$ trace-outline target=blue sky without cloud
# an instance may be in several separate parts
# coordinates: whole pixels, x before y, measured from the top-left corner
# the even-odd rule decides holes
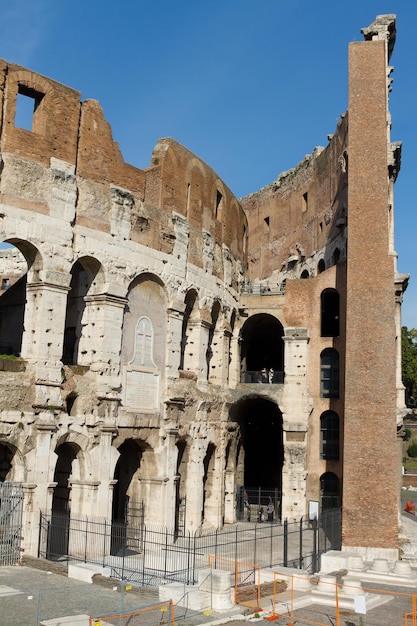
[[[34,70],[80,91],[83,99],[91,98],[99,101],[127,162],[141,168],[149,166],[153,147],[159,138],[170,136],[186,146],[213,167],[237,197],[253,192],[273,181],[280,173],[293,167],[317,145],[327,146],[327,135],[334,132],[339,117],[347,109],[347,50],[349,41],[362,41],[361,28],[368,26],[378,14],[394,13],[397,17],[397,41],[391,62],[394,67],[390,108],[393,122],[391,140],[403,142],[402,165],[395,189],[395,230],[399,271],[412,275],[403,305],[403,324],[417,329],[417,210],[415,198],[417,138],[417,85],[415,65],[417,58],[417,2],[411,0],[350,0],[342,3],[331,0],[123,0],[117,2],[106,0],[15,0],[2,9],[0,24],[0,57]]]

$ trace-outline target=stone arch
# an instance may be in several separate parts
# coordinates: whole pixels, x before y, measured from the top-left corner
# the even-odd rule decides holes
[[[71,479],[78,480],[87,480],[91,478],[92,472],[90,465],[90,459],[87,451],[90,443],[87,436],[78,432],[70,430],[59,436],[56,442],[55,449],[55,454],[57,454],[57,450],[66,443],[74,450],[76,450],[76,455],[71,470]]]
[[[67,298],[62,360],[65,365],[90,365],[92,358],[94,337],[89,327],[92,322],[88,320],[87,309],[88,298],[93,297],[99,293],[105,281],[102,265],[98,260],[92,257],[85,256],[78,259],[74,264],[71,270],[71,277],[70,288]]]
[[[118,448],[119,455],[114,472],[114,480],[116,481],[113,492],[112,521],[116,523],[126,523],[132,509],[141,509],[145,502],[149,504],[149,499],[146,498],[146,488],[141,483],[141,481],[151,480],[157,476],[157,467],[154,455],[154,450],[148,443],[143,440],[129,438],[124,440]]]
[[[52,515],[57,514],[70,515],[71,509],[71,480],[73,477],[73,465],[81,448],[76,443],[68,441],[64,439],[56,446],[55,453],[57,457],[55,466],[53,482],[56,483],[53,494],[52,501]]]
[[[318,261],[317,270],[317,274],[320,274],[324,272],[326,268],[324,259],[322,258]]]
[[[262,381],[261,372],[263,369],[267,371],[274,369],[273,383],[282,383],[284,376],[284,341],[283,343],[284,330],[282,324],[275,316],[263,313],[253,315],[247,319],[242,328],[240,334],[240,348],[241,378],[242,382],[268,382],[268,379]]]
[[[26,70],[22,68],[12,74],[7,85],[9,105],[7,116],[9,121],[14,121],[16,112],[19,94],[27,95],[33,98],[37,104],[32,127],[33,131],[40,135],[44,135],[46,130],[46,120],[45,107],[53,96],[55,92],[51,82],[29,70]]]
[[[17,447],[8,441],[0,439],[0,482],[26,482],[27,470],[24,456]]]
[[[43,258],[38,248],[28,241],[11,237],[3,241],[11,246],[2,252],[2,263],[3,267],[2,276],[5,288],[2,292],[0,300],[0,354],[13,354],[17,357],[21,355],[24,328],[29,325],[25,323],[25,315],[27,307],[27,284],[40,282],[40,272],[43,267]]]

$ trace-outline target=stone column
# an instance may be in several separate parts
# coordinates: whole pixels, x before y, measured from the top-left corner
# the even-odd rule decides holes
[[[196,372],[199,386],[207,387],[207,362],[206,355],[208,346],[209,332],[211,322],[204,320],[190,320],[187,328],[188,334],[184,364],[184,369]]]
[[[203,495],[203,471],[204,473],[203,461],[206,450],[206,439],[202,438],[193,441],[190,447],[187,471],[187,492],[186,515],[186,530],[192,533],[201,527],[202,521]]]
[[[51,419],[49,413],[39,415],[35,430],[36,442],[34,448],[27,454],[27,464],[29,470],[30,483],[26,483],[25,494],[25,503],[27,507],[25,511],[25,531],[23,545],[26,555],[37,556],[39,533],[39,519],[40,511],[51,512],[53,489],[57,483],[52,482],[54,475],[56,456],[51,447],[52,436],[56,429],[56,424]]]
[[[43,269],[40,273],[42,282],[32,282],[27,285],[27,302],[25,312],[24,331],[22,341],[22,357],[35,367],[36,393],[35,404],[39,406],[50,406],[61,407],[62,403],[60,391],[63,343],[67,295],[69,288],[70,275]]]
[[[89,365],[92,371],[105,372],[108,377],[114,377],[116,382],[119,376],[120,352],[124,309],[127,303],[126,298],[106,293],[85,297],[86,306],[83,318],[84,327],[79,346],[79,365]]]
[[[96,446],[90,451],[92,474],[92,478],[97,484],[97,490],[94,501],[94,507],[89,514],[111,520],[112,516],[113,495],[114,487],[117,481],[114,480],[114,471],[120,454],[112,444],[113,439],[117,431],[116,425],[109,419],[98,425],[99,439]]]
[[[282,518],[298,519],[306,513],[306,458],[307,446],[306,435],[308,427],[308,420],[312,405],[309,399],[307,385],[307,349],[309,340],[306,328],[286,328],[284,336],[285,350],[285,374],[282,411],[283,415],[284,443],[284,464],[282,478]]]
[[[179,376],[178,371],[180,363],[181,353],[182,332],[183,316],[185,308],[185,303],[176,301],[167,311],[167,316],[168,316],[166,365],[166,376],[165,378],[167,387],[175,379]]]
[[[230,337],[230,361],[229,365],[228,372],[229,387],[236,388],[237,384],[240,383],[240,371],[241,367],[240,360],[240,339],[237,333],[237,329],[235,327],[235,334]]]

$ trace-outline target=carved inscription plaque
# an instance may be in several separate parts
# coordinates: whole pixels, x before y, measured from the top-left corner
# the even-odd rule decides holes
[[[125,405],[128,410],[143,411],[152,411],[158,408],[159,374],[135,370],[128,368],[125,373]]]

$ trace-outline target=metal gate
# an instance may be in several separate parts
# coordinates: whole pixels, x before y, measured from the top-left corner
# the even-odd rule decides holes
[[[0,566],[16,565],[20,559],[22,530],[22,521],[23,505],[24,497],[21,483],[4,482],[0,482]]]

